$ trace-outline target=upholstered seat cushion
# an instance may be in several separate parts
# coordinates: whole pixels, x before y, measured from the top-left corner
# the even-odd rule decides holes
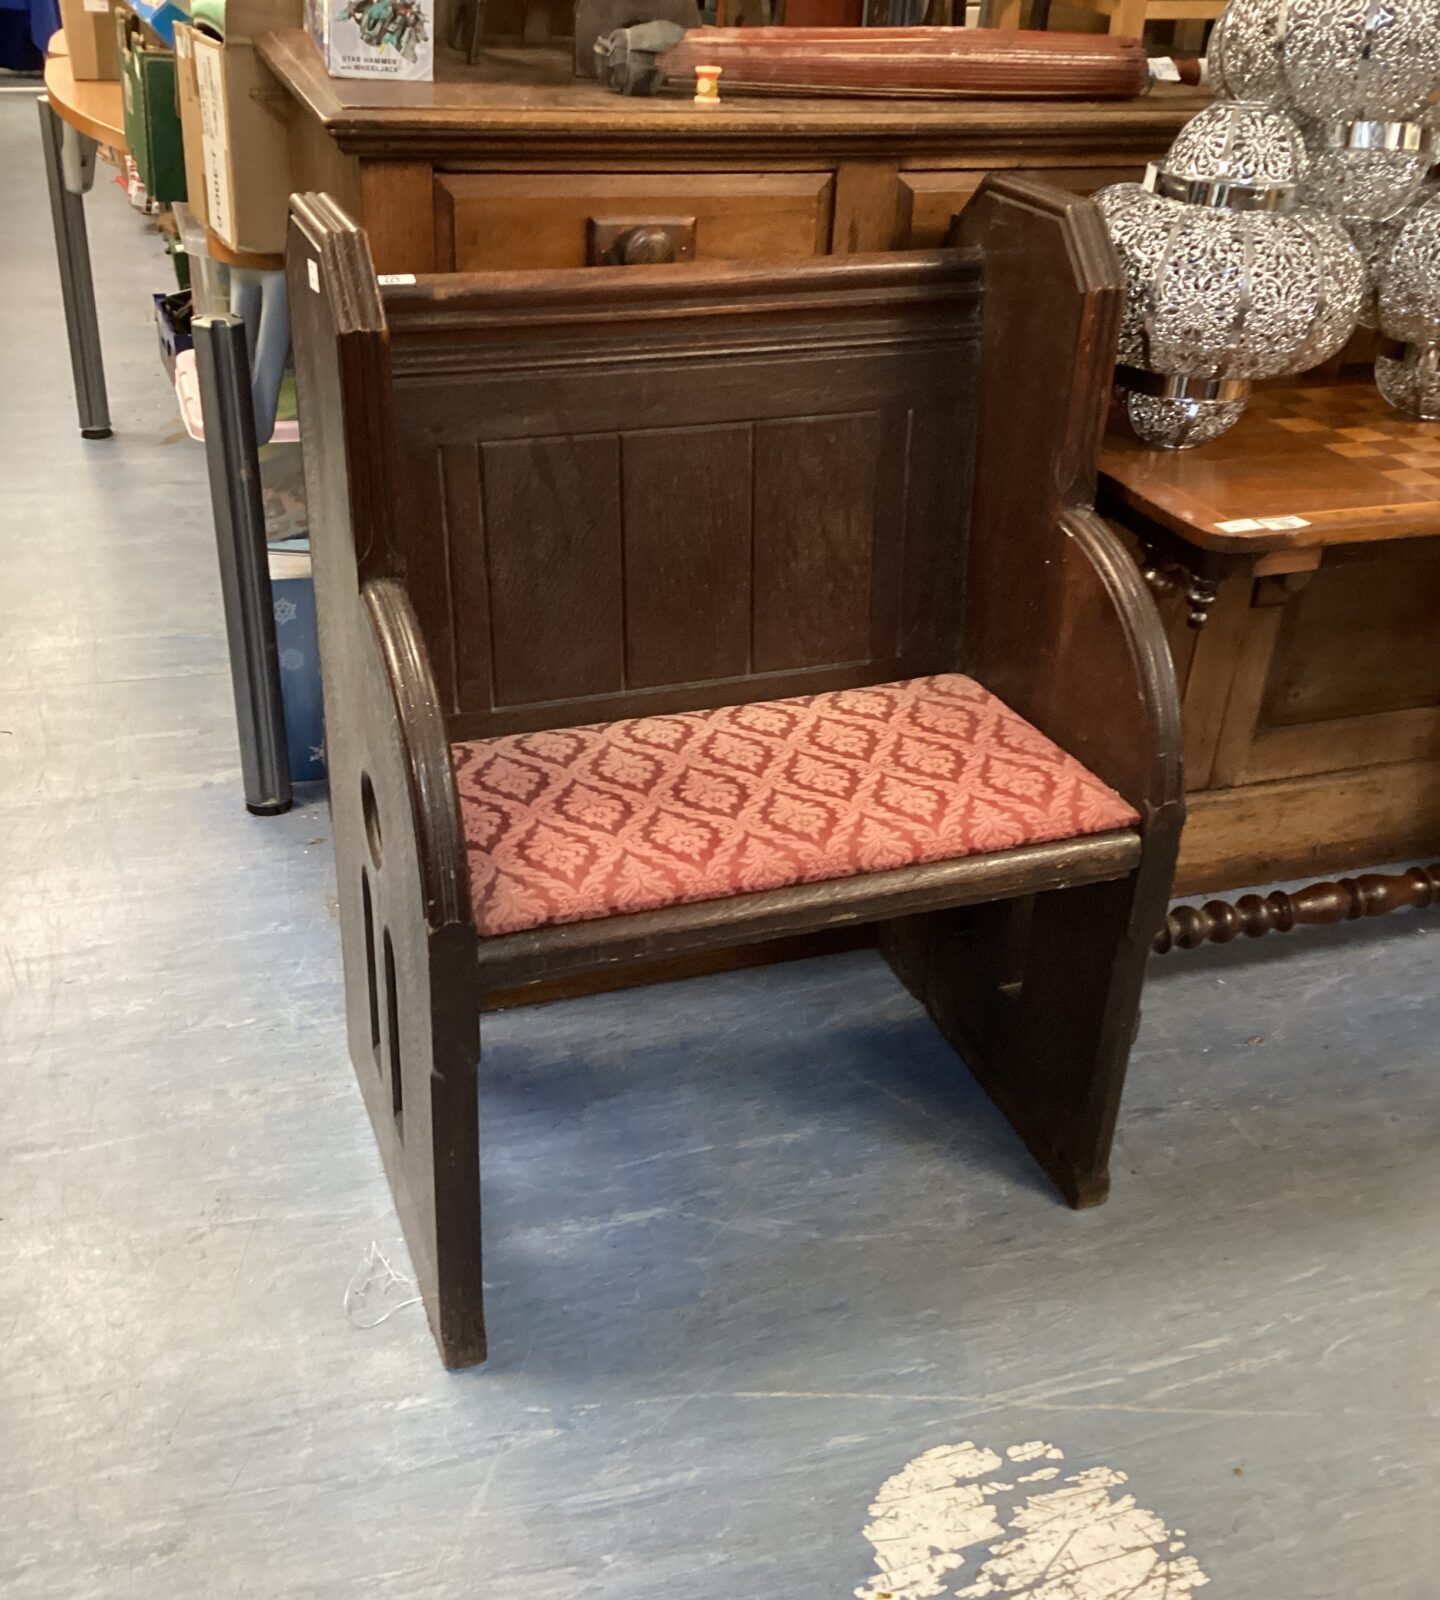
[[[942,675],[812,696],[460,743],[452,748],[469,859],[476,925],[484,936],[946,860],[1130,826],[1139,818],[1124,800],[980,685],[961,675]]]

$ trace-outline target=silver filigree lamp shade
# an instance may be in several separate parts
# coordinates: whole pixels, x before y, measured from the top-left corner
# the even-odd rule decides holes
[[[1208,47],[1209,74],[1217,96],[1234,100],[1258,102],[1277,109],[1286,105],[1287,93],[1283,74],[1281,17],[1284,0],[1232,0],[1213,26]]]
[[[1382,395],[1396,409],[1424,420],[1440,420],[1440,197],[1432,197],[1408,216],[1393,244],[1381,270],[1378,300],[1378,322],[1381,338],[1375,364],[1375,380]]]
[[[1353,221],[1386,221],[1415,199],[1425,181],[1432,159],[1429,131],[1410,123],[1388,125],[1366,122],[1327,124],[1308,121],[1301,124],[1311,157],[1310,170],[1300,190],[1299,202]],[[1398,146],[1387,145],[1385,127],[1401,128]],[[1348,142],[1376,138],[1375,145]]]
[[[1352,218],[1345,218],[1346,228],[1364,264],[1366,281],[1358,322],[1359,326],[1372,329],[1378,327],[1378,303],[1381,281],[1390,252],[1400,232],[1411,214],[1410,210],[1403,208],[1391,216],[1375,220]]]
[[[1308,170],[1309,158],[1300,130],[1290,115],[1259,102],[1229,99],[1217,101],[1191,119],[1176,137],[1163,161],[1157,164],[1149,185],[1168,197],[1237,210],[1265,210],[1281,208]]]
[[[1212,31],[1209,54],[1212,80],[1221,95],[1291,110],[1303,127],[1311,164],[1297,201],[1349,219],[1379,220],[1389,217],[1413,199],[1433,158],[1425,110],[1440,75],[1440,7],[1435,0],[1232,0]]]
[[[1282,58],[1289,103],[1300,116],[1324,124],[1388,124],[1414,122],[1422,115],[1440,74],[1440,9],[1433,0],[1288,0],[1284,13]]]
[[[1333,355],[1353,330],[1365,286],[1364,265],[1342,226],[1314,211],[1285,211],[1306,171],[1307,154],[1293,119],[1259,104],[1218,102],[1190,122],[1144,185],[1121,183],[1095,196],[1125,268],[1128,299],[1121,334],[1117,387],[1133,427],[1144,441],[1167,448],[1187,448],[1215,438],[1240,419],[1253,381],[1313,366]]]

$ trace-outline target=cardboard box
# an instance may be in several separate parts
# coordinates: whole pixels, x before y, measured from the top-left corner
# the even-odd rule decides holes
[[[305,0],[305,22],[331,76],[349,79],[376,78],[403,81],[433,81],[434,68],[435,0]]]
[[[185,168],[180,121],[176,106],[175,58],[173,52],[148,40],[138,19],[129,11],[118,11],[114,18],[120,67],[126,141],[142,182],[152,199],[162,202],[186,199]]]
[[[117,50],[115,25],[111,15],[110,0],[60,0],[60,15],[74,77],[80,81],[116,81],[119,77],[119,59]]]
[[[208,223],[203,138],[203,125],[193,44],[194,29],[188,25],[178,23],[175,29],[176,89],[181,127],[188,203],[192,212],[202,224]]]
[[[228,0],[224,41],[196,29],[189,30],[201,127],[204,176],[204,214],[208,227],[232,250],[258,254],[283,254],[290,192],[289,96],[255,53],[254,40],[267,31],[300,26],[303,0]]]

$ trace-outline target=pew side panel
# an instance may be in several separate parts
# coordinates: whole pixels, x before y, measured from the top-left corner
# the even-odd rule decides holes
[[[1178,694],[1160,621],[1139,574],[1111,530],[1094,513],[1095,459],[1107,404],[1124,295],[1119,269],[1094,204],[1025,179],[990,176],[952,227],[950,241],[979,251],[985,276],[983,356],[964,616],[965,668],[1130,801],[1141,816],[1142,858],[1125,879],[1030,896],[974,914],[945,913],[890,928],[885,951],[1073,1205],[1097,1204],[1108,1191],[1108,1157],[1135,1028],[1149,942],[1163,921],[1183,820]]]
[[[476,1083],[479,1046],[476,950],[462,837],[443,719],[422,636],[405,590],[390,572],[393,421],[385,319],[365,238],[325,197],[297,197],[292,212],[288,262],[326,711],[326,733],[350,1054],[388,1177],[432,1330],[447,1366],[463,1366],[484,1358]]]

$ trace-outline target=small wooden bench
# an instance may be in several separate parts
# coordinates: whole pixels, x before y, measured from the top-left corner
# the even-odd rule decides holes
[[[350,1046],[443,1360],[453,1367],[484,1359],[477,1089],[482,995],[516,986],[852,923],[879,923],[881,946],[1072,1205],[1100,1202],[1149,944],[1163,919],[1182,817],[1176,689],[1157,615],[1136,567],[1089,506],[1123,291],[1102,224],[1090,202],[1022,180],[990,178],[956,224],[947,250],[795,265],[645,267],[377,281],[364,235],[326,196],[295,197],[288,264],[322,647]]]

